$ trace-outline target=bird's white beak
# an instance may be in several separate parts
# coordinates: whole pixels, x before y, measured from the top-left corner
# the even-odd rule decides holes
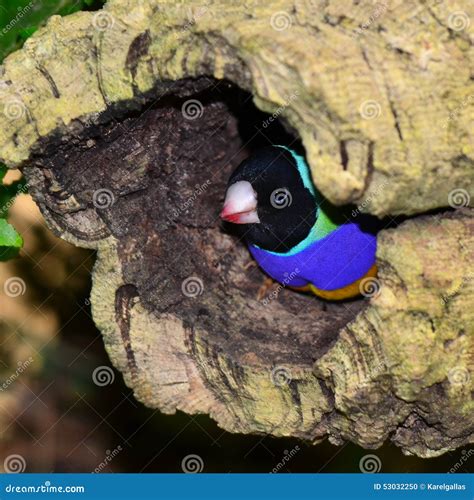
[[[250,183],[246,181],[238,181],[230,186],[227,190],[223,209],[220,214],[221,218],[226,221],[237,224],[242,224],[259,223],[260,221],[257,212],[257,196]]]

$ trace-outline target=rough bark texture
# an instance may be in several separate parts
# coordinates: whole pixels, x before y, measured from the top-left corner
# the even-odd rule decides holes
[[[0,129],[0,158],[10,166],[22,167],[50,227],[68,241],[98,250],[92,295],[93,311],[111,358],[141,402],[165,411],[206,412],[227,430],[297,436],[316,441],[328,435],[335,444],[348,439],[373,449],[390,438],[406,452],[429,457],[474,441],[473,312],[473,214],[469,208],[415,217],[379,235],[379,291],[370,299],[331,305],[284,289],[258,299],[262,276],[241,244],[219,227],[217,216],[229,172],[254,147],[239,127],[248,120],[232,83],[251,93],[258,108],[278,115],[303,143],[317,186],[333,203],[359,203],[359,209],[376,215],[417,214],[443,207],[468,205],[473,192],[473,146],[474,66],[472,28],[464,19],[474,20],[474,6],[468,0],[455,2],[387,1],[375,11],[373,2],[329,1],[262,2],[230,7],[228,3],[135,1],[115,0],[99,13],[80,13],[64,18],[56,17],[5,62],[0,89],[5,118]],[[186,108],[191,98],[199,103],[194,111]]]

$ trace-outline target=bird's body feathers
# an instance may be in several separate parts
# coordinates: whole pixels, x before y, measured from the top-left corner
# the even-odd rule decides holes
[[[319,194],[312,181],[309,168],[303,157],[283,146],[273,146],[257,153],[242,163],[230,179],[228,193],[229,197],[244,200],[240,208],[232,210],[228,207],[239,205],[239,201],[227,199],[222,215],[224,219],[241,225],[242,234],[253,257],[264,271],[274,279],[284,285],[302,291],[306,291],[330,300],[340,300],[360,295],[359,285],[362,279],[375,275],[376,234],[373,219],[363,216],[352,218],[346,216],[344,210],[333,206]]]

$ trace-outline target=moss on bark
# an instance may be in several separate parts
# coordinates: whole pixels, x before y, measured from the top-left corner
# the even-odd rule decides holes
[[[79,13],[63,18],[55,17],[17,52],[8,57],[2,69],[1,103],[6,117],[0,128],[0,160],[23,169],[50,227],[72,243],[98,250],[92,295],[94,319],[101,329],[112,360],[143,403],[166,411],[208,412],[222,427],[234,431],[291,435],[317,441],[328,434],[334,443],[351,440],[371,449],[390,438],[406,452],[430,457],[473,441],[473,359],[472,254],[473,220],[470,208],[417,217],[379,235],[379,290],[370,300],[330,306],[287,290],[266,304],[256,298],[261,276],[245,269],[250,257],[229,236],[222,233],[214,220],[225,181],[242,145],[237,129],[239,119],[214,79],[225,80],[251,93],[258,109],[278,115],[301,140],[318,187],[334,204],[352,203],[372,215],[415,215],[443,207],[468,205],[473,193],[473,27],[462,20],[474,18],[474,7],[470,1],[447,2],[397,1],[380,4],[376,13],[372,2],[282,1],[231,6],[226,2],[176,2],[114,0],[98,13]],[[180,108],[192,98],[202,105],[200,121],[186,120]],[[182,291],[187,278],[195,278],[199,293]],[[197,183],[204,191],[189,207]],[[209,191],[201,186],[210,179]]]

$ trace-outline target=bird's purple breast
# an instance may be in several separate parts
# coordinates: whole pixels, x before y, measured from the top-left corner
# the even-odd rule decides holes
[[[286,286],[301,287],[310,283],[322,290],[335,290],[347,286],[363,277],[375,263],[376,249],[376,233],[364,230],[356,223],[350,222],[341,226],[322,239],[312,243],[306,248],[293,255],[276,254],[249,244],[249,250],[262,269],[273,278]]]

